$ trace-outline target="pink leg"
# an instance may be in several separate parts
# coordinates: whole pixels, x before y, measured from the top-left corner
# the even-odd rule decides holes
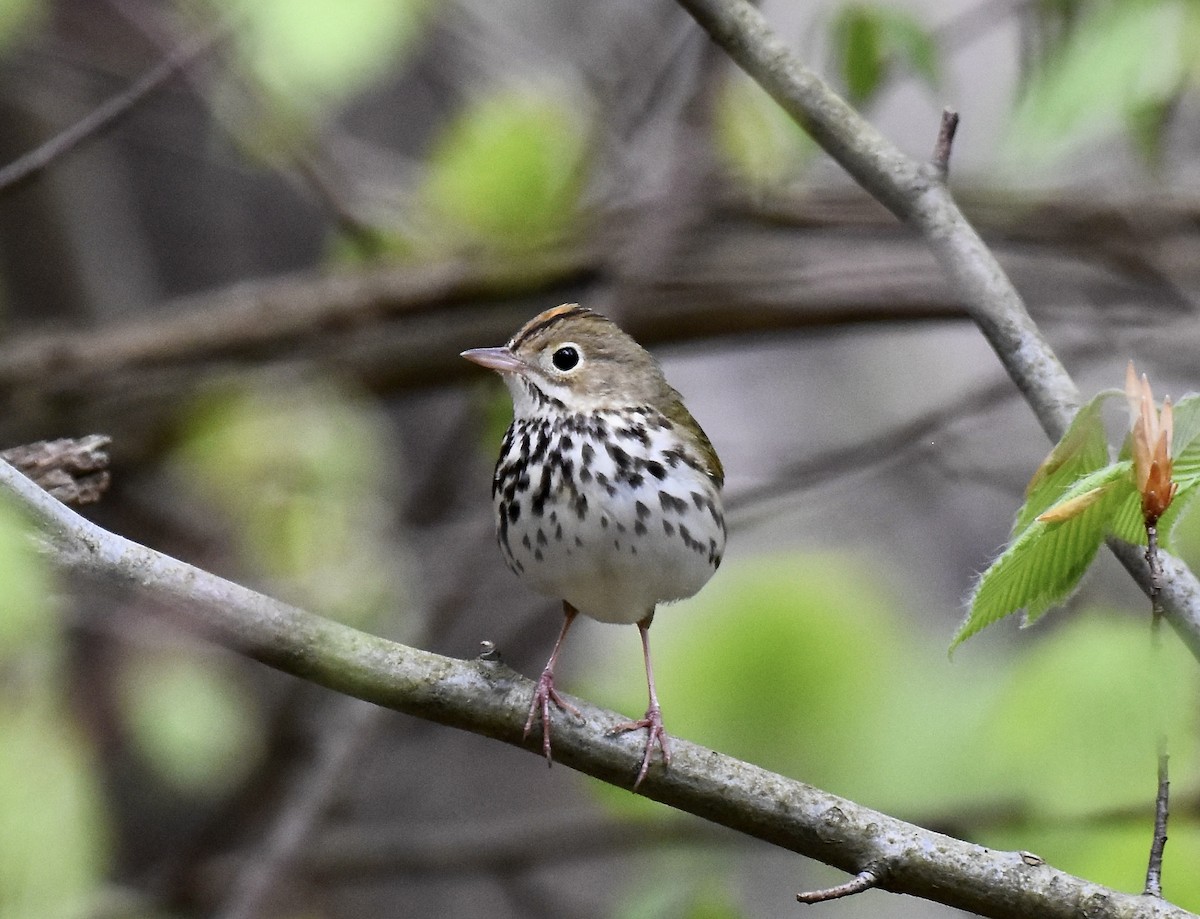
[[[564,623],[549,659],[536,685],[524,730],[523,737],[528,738],[536,716],[540,713],[542,728],[542,743],[543,753],[548,763],[552,765],[550,731],[550,703],[552,702],[559,708],[570,712],[578,718],[583,718],[579,710],[564,699],[554,687],[554,670],[560,651],[569,629],[577,614],[577,609],[564,601]]]
[[[611,734],[646,728],[648,732],[643,760],[633,787],[635,792],[647,774],[656,741],[660,747],[664,764],[669,766],[671,759],[669,740],[664,728],[655,686],[652,666],[648,632],[653,617],[652,613],[638,623],[643,649],[649,696],[649,705],[644,717],[638,720],[619,724],[610,729]]]

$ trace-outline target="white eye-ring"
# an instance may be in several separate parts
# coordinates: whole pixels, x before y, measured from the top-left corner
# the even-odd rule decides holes
[[[566,374],[578,367],[582,360],[582,352],[579,346],[571,342],[567,342],[554,347],[550,355],[550,360],[555,369]]]

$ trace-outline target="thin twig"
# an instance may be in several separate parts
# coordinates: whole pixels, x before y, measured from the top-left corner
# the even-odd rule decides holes
[[[214,47],[226,33],[226,29],[218,28],[201,33],[184,41],[126,89],[102,103],[78,121],[49,140],[0,169],[0,195],[36,177],[51,164],[87,140],[98,136],[128,114],[145,98],[168,82],[170,78]]]
[[[950,158],[954,140],[960,119],[958,113],[946,107],[943,111],[939,129],[932,156],[932,164],[944,182],[948,175]]]
[[[882,882],[886,875],[886,867],[873,864],[864,869],[848,882],[829,888],[797,893],[795,898],[802,903],[813,904],[851,896],[879,886]]]
[[[1162,692],[1154,698],[1155,714],[1160,723],[1157,739],[1157,792],[1155,798],[1155,819],[1144,889],[1145,895],[1162,898],[1162,864],[1167,835],[1169,808],[1168,741],[1162,722]],[[1163,612],[1161,601],[1162,581],[1162,568],[1158,545],[1156,520],[1146,519],[1147,546],[1145,556],[1150,572],[1151,588],[1150,595],[1152,607],[1151,633],[1154,679],[1161,683],[1161,664],[1162,646],[1161,627]]]

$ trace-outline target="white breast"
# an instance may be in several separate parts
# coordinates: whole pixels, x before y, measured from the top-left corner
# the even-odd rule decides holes
[[[665,417],[612,415],[576,416],[575,426],[564,429],[546,419],[527,419],[511,433],[495,477],[499,540],[509,565],[538,592],[568,601],[580,611],[603,622],[634,623],[650,614],[658,603],[690,597],[708,581],[719,564],[726,541],[719,489],[709,476],[685,463]],[[527,483],[522,487],[513,457],[523,451],[528,455]],[[596,443],[611,443],[614,449],[596,448]],[[604,431],[590,431],[589,425],[602,424]]]

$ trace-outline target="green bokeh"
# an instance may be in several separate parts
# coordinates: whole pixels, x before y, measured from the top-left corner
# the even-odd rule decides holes
[[[982,704],[983,687],[976,671],[950,665],[941,649],[911,640],[906,623],[868,574],[864,560],[830,554],[796,553],[729,562],[695,599],[660,609],[652,633],[658,686],[668,732],[874,806],[908,811],[943,806],[947,796],[969,793],[962,764],[969,759],[963,720]],[[633,715],[645,709],[644,683],[634,630],[603,627],[602,669],[590,673],[582,694],[595,701]],[[640,809],[647,805],[633,795],[597,786],[598,792],[616,806]]]
[[[1148,609],[1143,616],[1083,609],[1053,632],[1038,631],[1037,638],[1025,642],[1008,678],[997,688],[994,704],[983,716],[972,745],[977,753],[974,765],[980,788],[996,798],[1018,800],[1041,816],[1080,817],[1107,810],[1146,805],[1153,799],[1156,777],[1156,742],[1160,727],[1166,730],[1178,768],[1174,789],[1181,794],[1196,786],[1197,728],[1195,708],[1200,682],[1195,660],[1168,630],[1160,654],[1151,649]]]
[[[38,25],[47,12],[47,5],[37,0],[0,0],[0,53],[6,51],[17,43],[34,28]]]
[[[213,796],[235,788],[261,757],[261,741],[265,728],[254,695],[228,663],[213,655],[193,656],[180,652],[170,654],[137,656],[125,660],[121,674],[119,700],[124,723],[143,758],[165,782],[186,794]]]
[[[85,914],[83,907],[98,888],[106,868],[108,845],[105,810],[88,749],[54,699],[57,694],[51,687],[44,686],[15,695],[8,690],[0,701],[0,850],[0,916],[57,918]]]
[[[0,666],[11,666],[33,654],[43,662],[57,657],[60,634],[60,623],[57,604],[53,600],[53,581],[43,561],[37,554],[33,546],[27,521],[13,506],[7,495],[0,494],[0,581],[4,598],[0,605]]]
[[[268,92],[299,110],[313,114],[360,91],[398,64],[421,31],[432,3],[427,0],[212,0],[214,7],[233,22],[233,34],[243,62]]]
[[[434,142],[427,163],[428,171],[422,197],[433,224],[429,234],[436,244],[465,245],[503,251],[524,251],[556,242],[575,229],[580,216],[580,196],[586,175],[587,125],[568,99],[531,91],[503,90],[478,98],[459,113]]]
[[[1027,183],[1030,168],[1048,165],[1081,148],[1083,144],[1130,129],[1136,144],[1145,150],[1155,146],[1136,132],[1146,126],[1145,112],[1169,101],[1194,74],[1199,20],[1192,5],[1180,0],[1128,0],[1124,2],[1089,4],[1062,42],[1026,82],[1003,147],[1004,162]]]
[[[252,573],[270,580],[270,589],[301,605],[353,625],[367,627],[401,608],[405,592],[403,556],[395,542],[387,497],[403,475],[398,470],[400,456],[385,419],[361,396],[315,380],[267,380],[216,390],[183,413],[183,433],[174,466],[187,488],[220,513]]]
[[[803,129],[759,86],[739,71],[731,71],[722,82],[715,100],[714,123],[716,150],[726,168],[753,188],[767,189],[784,185],[801,177],[819,149]]]

